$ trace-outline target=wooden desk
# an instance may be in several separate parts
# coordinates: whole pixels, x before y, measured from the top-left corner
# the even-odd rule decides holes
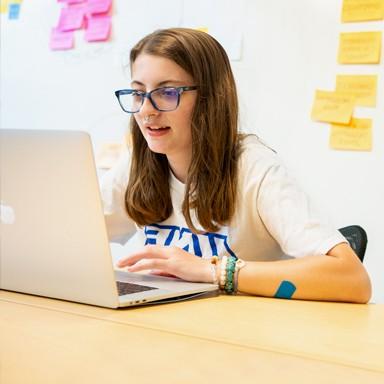
[[[321,383],[327,382],[348,383],[382,383],[384,379],[384,338],[382,330],[384,317],[384,305],[358,305],[293,301],[248,297],[230,297],[222,296],[166,305],[116,310],[112,310],[1,291],[0,296],[0,382],[5,384],[24,383],[117,383],[121,381],[139,383],[197,383],[227,382],[248,383],[300,382]]]

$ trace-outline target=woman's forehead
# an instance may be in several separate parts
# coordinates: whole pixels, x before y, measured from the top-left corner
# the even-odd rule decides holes
[[[132,64],[132,82],[140,83],[144,85],[151,84],[164,84],[168,82],[183,83],[193,81],[192,76],[176,63],[170,59],[164,57],[147,54],[140,54]]]

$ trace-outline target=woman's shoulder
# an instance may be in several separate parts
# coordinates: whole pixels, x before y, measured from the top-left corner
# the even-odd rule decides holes
[[[253,134],[242,135],[241,146],[241,153],[239,161],[240,163],[240,168],[244,170],[249,169],[257,168],[259,172],[265,171],[270,168],[277,165],[281,165],[281,160],[278,155],[276,151],[269,146],[261,139],[257,135]]]

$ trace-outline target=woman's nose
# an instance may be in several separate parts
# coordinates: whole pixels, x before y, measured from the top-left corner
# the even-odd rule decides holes
[[[157,113],[159,112],[154,106],[151,99],[149,97],[145,97],[142,105],[140,111],[143,115],[145,115]]]

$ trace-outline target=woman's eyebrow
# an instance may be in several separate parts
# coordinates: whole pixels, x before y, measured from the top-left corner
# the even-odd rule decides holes
[[[160,87],[169,84],[182,84],[186,83],[185,81],[170,79],[159,82],[156,86],[156,87]],[[139,86],[145,86],[145,84],[137,80],[133,80],[131,83],[132,86],[136,85]]]
[[[158,86],[162,86],[168,84],[184,84],[185,82],[185,81],[169,79],[170,80],[161,81],[163,82],[158,83]]]
[[[140,86],[144,86],[144,84],[139,81],[135,80],[134,80],[131,82],[131,86],[137,85]]]

